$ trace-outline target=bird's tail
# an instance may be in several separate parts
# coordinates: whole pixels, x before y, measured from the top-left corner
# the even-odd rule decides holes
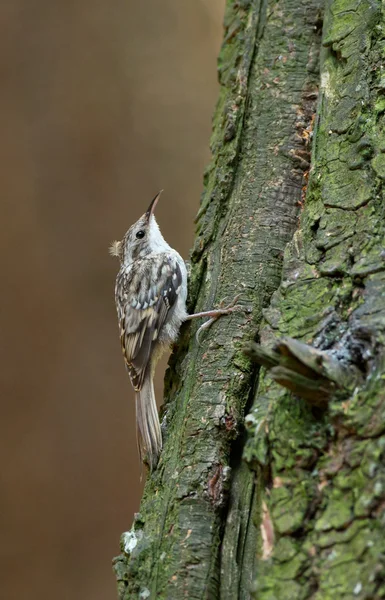
[[[141,461],[148,463],[151,471],[156,466],[162,446],[162,438],[160,425],[156,403],[152,375],[149,373],[145,376],[141,391],[136,393],[136,411],[137,439],[140,457]]]

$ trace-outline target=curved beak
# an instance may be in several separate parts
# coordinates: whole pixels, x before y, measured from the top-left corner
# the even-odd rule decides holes
[[[153,215],[155,209],[161,194],[163,190],[160,190],[157,194],[153,199],[150,204],[145,214],[147,220],[149,221],[151,216]]]

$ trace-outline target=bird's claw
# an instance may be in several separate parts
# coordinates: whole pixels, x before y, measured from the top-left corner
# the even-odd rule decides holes
[[[200,347],[200,334],[205,330],[210,328],[212,324],[216,321],[218,317],[213,318],[212,316],[210,319],[209,319],[200,326],[197,331],[195,337],[198,344]]]
[[[217,320],[222,316],[230,314],[238,310],[246,310],[243,306],[237,304],[238,301],[242,294],[237,294],[229,305],[224,306],[225,299],[221,300],[218,308],[211,311],[207,311],[207,315],[211,317],[201,325],[198,329],[196,333],[196,340],[199,346],[200,344],[200,336],[203,331],[209,329],[213,323]]]
[[[238,301],[242,294],[238,293],[234,298],[231,303],[226,306],[224,306],[226,298],[222,299],[219,304],[219,310],[223,310],[231,312],[236,308],[236,305]],[[238,308],[243,308],[240,306],[238,306]]]

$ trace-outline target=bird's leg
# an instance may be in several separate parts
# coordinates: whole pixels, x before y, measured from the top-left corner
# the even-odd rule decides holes
[[[187,316],[185,320],[191,320],[195,318],[211,317],[199,327],[196,334],[196,338],[199,344],[199,336],[201,332],[207,329],[219,318],[224,315],[227,315],[240,309],[245,308],[236,304],[241,294],[238,294],[229,305],[223,307],[223,300],[220,304],[220,308],[192,314]]]

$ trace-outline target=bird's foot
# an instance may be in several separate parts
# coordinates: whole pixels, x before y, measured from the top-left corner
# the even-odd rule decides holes
[[[205,330],[209,329],[214,322],[219,318],[224,315],[228,315],[238,310],[245,310],[245,307],[237,304],[241,294],[237,294],[231,303],[224,307],[224,300],[220,301],[219,308],[208,311],[201,312],[190,315],[187,316],[186,320],[191,320],[194,318],[198,318],[211,317],[199,327],[196,334],[196,339],[199,345],[200,334]]]

